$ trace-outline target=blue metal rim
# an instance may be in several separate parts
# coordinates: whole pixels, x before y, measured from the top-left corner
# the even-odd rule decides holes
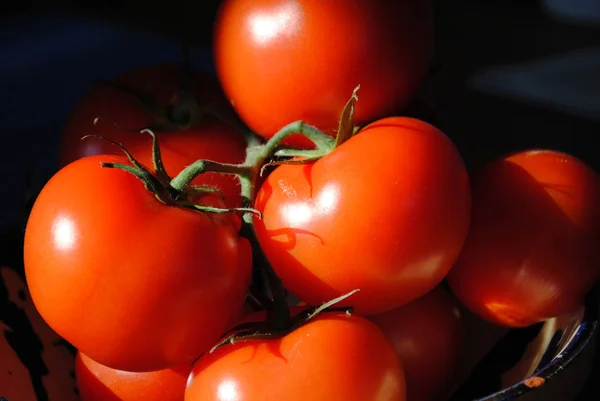
[[[542,378],[546,384],[556,375],[578,357],[583,350],[591,343],[598,328],[598,302],[595,296],[590,296],[586,301],[586,305],[584,317],[582,322],[573,335],[572,339],[562,352],[552,359],[547,365],[540,368],[535,372],[534,376]],[[536,390],[536,388],[528,386],[524,383],[528,380],[524,380],[512,386],[473,401],[512,401],[525,394]]]

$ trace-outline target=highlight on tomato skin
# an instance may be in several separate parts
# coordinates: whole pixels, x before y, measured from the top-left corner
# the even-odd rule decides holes
[[[347,401],[406,401],[406,392],[404,371],[392,345],[378,327],[367,319],[341,312],[325,312],[280,339],[257,339],[238,342],[218,348],[211,354],[205,354],[194,365],[185,394],[185,401],[269,400],[304,401],[308,398],[312,401],[342,400]]]
[[[183,401],[186,386],[191,369],[191,363],[152,372],[129,372],[113,369],[100,364],[78,351],[75,360],[75,374],[78,391],[82,401]]]
[[[512,153],[489,163],[476,177],[473,187],[473,207],[471,228],[463,250],[456,264],[449,273],[448,282],[454,294],[470,310],[493,323],[509,327],[525,327],[555,316],[565,314],[578,307],[587,293],[600,278],[600,175],[580,159],[558,151],[534,149]]]
[[[239,219],[233,214],[203,213],[162,203],[131,173],[115,168],[101,167],[101,162],[128,164],[128,159],[118,156],[98,155],[79,159],[63,168],[48,181],[37,198],[28,220],[24,240],[24,264],[27,283],[34,303],[40,314],[52,329],[87,356],[108,367],[128,371],[159,370],[190,361],[211,347],[240,314],[251,281],[252,253],[249,241],[239,235]]]
[[[255,230],[260,244],[275,271],[290,292],[309,305],[316,306],[357,288],[361,290],[349,300],[340,302],[339,306],[353,306],[356,313],[363,315],[378,314],[401,306],[426,294],[442,281],[455,262],[466,239],[470,217],[470,179],[460,154],[452,142],[442,131],[422,121],[404,117],[389,117],[369,124],[337,148],[317,161],[302,165],[281,165],[271,172],[258,191],[255,206],[264,216],[255,222]]]
[[[405,370],[408,400],[423,401],[437,401],[449,390],[455,379],[455,375],[463,353],[464,347],[465,330],[458,303],[451,293],[441,286],[439,286],[422,297],[406,305],[384,313],[367,317],[379,327],[393,344]]]
[[[382,0],[327,0],[227,0],[222,2],[214,25],[213,48],[216,71],[225,93],[238,114],[253,131],[267,139],[271,137],[284,125],[297,120],[302,120],[333,136],[338,126],[339,114],[356,86],[360,85],[360,106],[356,111],[356,121],[359,126],[395,114],[409,103],[429,71],[434,45],[433,9],[429,0],[394,1]],[[284,144],[304,148],[313,147],[312,143],[300,135],[293,135],[285,140]]]

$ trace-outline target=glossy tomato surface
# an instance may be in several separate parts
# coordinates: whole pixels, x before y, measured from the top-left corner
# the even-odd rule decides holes
[[[188,377],[191,370],[191,364],[186,364],[171,368],[150,372],[129,372],[112,369],[98,363],[78,351],[75,361],[75,374],[79,393],[82,401],[179,401],[183,400]]]
[[[142,164],[152,167],[151,148],[152,140],[148,134],[141,134],[139,130],[164,122],[168,115],[166,109],[158,120],[131,95],[112,86],[97,84],[90,91],[76,106],[65,126],[62,138],[59,159],[60,168],[82,157],[100,154],[123,155],[122,151],[115,146],[103,140],[93,139],[80,140],[84,135],[100,135],[123,144]],[[213,117],[207,117],[187,127],[154,130],[157,135],[167,171],[172,177],[188,165],[199,159],[205,159],[230,163],[240,163],[244,160],[246,146],[242,136],[227,124]],[[167,64],[145,67],[130,71],[117,78],[115,82],[154,97],[160,106],[167,107],[177,94],[182,76],[181,67]],[[193,86],[194,94],[198,100],[222,108],[230,107],[225,99],[215,76],[205,72],[195,72]],[[240,192],[238,180],[232,176],[207,173],[194,179],[194,184],[215,186],[224,192],[227,205],[240,206]],[[96,117],[100,119],[94,124]]]
[[[369,318],[379,326],[393,344],[405,370],[408,400],[417,401],[438,401],[448,392],[453,381],[464,350],[464,328],[461,314],[456,300],[444,287],[438,286],[426,295],[404,306]]]
[[[233,214],[207,214],[162,204],[130,172],[100,167],[100,161],[127,163],[123,157],[102,155],[84,158],[69,164],[50,179],[37,198],[27,224],[24,247],[24,258],[26,277],[33,301],[42,316],[57,333],[95,361],[112,368],[130,371],[143,371],[163,369],[190,361],[212,346],[239,315],[244,302],[251,275],[251,251],[248,242],[238,236],[239,222]]]
[[[328,313],[317,317],[312,321],[280,339],[245,341],[219,348],[212,354],[206,354],[194,365],[191,378],[186,390],[185,401],[203,401],[207,400],[222,401],[236,400],[253,401],[304,401],[308,399],[315,401],[341,400],[350,401],[405,401],[405,382],[403,368],[391,344],[374,324],[365,319],[340,313]]]
[[[215,25],[213,49],[216,69],[225,93],[237,112],[250,128],[263,137],[269,138],[285,125],[296,120],[302,120],[332,135],[337,126],[342,109],[357,85],[361,86],[359,91],[360,105],[356,112],[356,123],[361,125],[396,113],[409,102],[426,74],[432,57],[433,33],[430,0],[401,0],[397,1],[377,0],[227,0],[222,3]],[[306,147],[312,143],[299,136],[292,136],[285,143]]]
[[[472,225],[463,251],[456,265],[449,274],[448,280],[454,294],[473,312],[494,323],[512,327],[524,327],[564,313],[578,306],[600,276],[600,176],[582,161],[570,155],[550,150],[530,150],[515,153],[495,160],[481,171],[474,182]]]
[[[289,291],[309,305],[318,305],[357,289],[361,291],[351,297],[351,304],[359,314],[376,314],[398,307],[424,295],[440,283],[455,262],[466,236],[470,218],[470,197],[469,178],[460,155],[451,141],[435,127],[416,119],[393,117],[380,120],[370,125],[317,162],[303,165],[281,165],[272,172],[258,192],[255,207],[263,213],[263,220],[256,220],[255,227],[258,239],[273,267]],[[339,304],[347,307],[349,300]]]

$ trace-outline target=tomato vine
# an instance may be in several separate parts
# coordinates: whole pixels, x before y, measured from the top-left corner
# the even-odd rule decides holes
[[[105,140],[120,148],[124,152],[131,164],[101,163],[103,168],[117,168],[132,174],[142,181],[147,190],[154,194],[159,201],[167,205],[186,208],[206,213],[243,212],[243,222],[240,234],[251,242],[256,265],[264,276],[273,300],[256,293],[254,297],[267,311],[267,322],[254,324],[252,328],[242,326],[235,329],[246,329],[226,337],[220,345],[240,339],[271,337],[288,333],[330,307],[354,294],[358,289],[317,307],[310,308],[304,313],[292,318],[287,302],[287,291],[266,258],[253,230],[253,217],[262,217],[259,211],[253,208],[257,181],[267,168],[281,164],[301,164],[314,162],[332,151],[358,132],[353,120],[359,87],[356,87],[341,113],[338,131],[335,138],[300,120],[287,124],[266,142],[243,126],[235,116],[222,109],[197,103],[190,88],[191,69],[188,52],[184,49],[181,85],[176,98],[166,111],[162,109],[158,115],[170,116],[169,120],[156,118],[163,123],[141,129],[140,133],[147,133],[152,139],[152,161],[154,173],[137,161],[122,144],[98,135],[87,135],[81,139],[94,138]],[[213,116],[229,124],[243,136],[247,144],[246,157],[243,163],[235,164],[199,159],[171,178],[165,170],[158,141],[153,129],[173,128],[170,124],[182,129],[204,115]],[[190,184],[196,177],[207,172],[234,175],[239,179],[241,186],[240,194],[242,207],[228,208],[197,204],[194,200],[198,194],[219,193],[219,189],[209,186],[195,186]],[[314,149],[300,149],[281,145],[288,136],[300,134],[314,143]],[[126,87],[117,87],[132,95],[150,112],[156,113],[157,107],[149,98]]]

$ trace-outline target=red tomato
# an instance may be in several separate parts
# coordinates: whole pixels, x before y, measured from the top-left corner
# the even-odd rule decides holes
[[[236,216],[229,214],[207,214],[162,204],[132,174],[116,169],[102,168],[99,161],[126,162],[123,157],[103,155],[78,159],[55,174],[42,190],[34,205],[26,227],[24,250],[25,273],[33,301],[42,316],[55,331],[89,357],[108,367],[129,371],[146,371],[163,369],[190,361],[212,346],[239,315],[248,289],[251,275],[251,251],[249,243],[238,235]]]
[[[226,401],[233,400],[256,401],[303,401],[308,399],[315,401],[341,400],[348,401],[405,401],[405,381],[402,366],[392,346],[379,329],[366,319],[341,313],[325,313],[280,339],[266,340],[251,340],[221,347],[212,354],[206,354],[194,365],[185,395],[185,401]]]
[[[426,295],[402,307],[368,318],[379,326],[394,345],[405,370],[408,400],[415,401],[436,401],[442,399],[452,384],[463,352],[464,329],[461,315],[456,301],[452,295],[442,287],[438,286]]]
[[[334,136],[343,107],[358,84],[362,85],[359,92],[360,104],[356,111],[356,123],[360,125],[394,114],[409,102],[427,73],[433,50],[433,29],[430,0],[397,1],[377,0],[229,0],[222,3],[215,25],[213,46],[216,69],[225,92],[240,117],[259,135],[269,138],[285,125],[296,120],[303,120]],[[285,143],[308,148],[312,143],[300,136],[292,136]]]
[[[449,283],[454,293],[469,309],[492,322],[510,327],[524,327],[567,312],[578,306],[600,275],[600,176],[580,160],[564,153],[546,150],[530,150],[509,155],[492,162],[481,171],[474,183],[472,225],[463,251],[449,277]]]
[[[183,400],[188,377],[191,370],[191,364],[184,364],[176,367],[150,372],[128,372],[109,368],[96,362],[80,352],[77,353],[75,361],[75,372],[78,390],[82,401],[179,401]]]
[[[469,178],[460,155],[450,140],[435,127],[416,119],[393,117],[380,120],[370,125],[317,162],[303,165],[283,165],[276,168],[258,191],[255,207],[263,213],[263,219],[255,222],[257,237],[268,259],[288,290],[309,305],[317,305],[357,289],[361,290],[339,306],[354,306],[359,314],[377,314],[403,305],[427,293],[440,283],[456,260],[467,233],[470,214],[470,197]]]
[[[149,135],[126,130],[138,130],[155,124],[154,117],[142,107],[131,95],[109,86],[98,85],[87,94],[73,111],[63,133],[59,160],[60,168],[81,157],[102,154],[123,155],[122,151],[108,142],[96,139],[80,140],[85,135],[100,135],[121,143],[144,165],[152,167],[151,150],[152,139]],[[156,131],[165,166],[169,174],[173,176],[198,159],[206,159],[227,163],[240,163],[244,160],[246,146],[242,136],[227,124],[212,117],[207,118],[189,127],[164,131]],[[125,85],[153,96],[164,105],[168,105],[178,89],[181,77],[180,67],[176,65],[159,65],[132,70],[116,79],[117,83]],[[227,205],[233,207],[241,205],[239,182],[235,176],[206,173],[196,178],[193,184],[217,186],[224,193]],[[220,89],[216,78],[207,73],[195,72],[195,96],[201,100],[212,102],[218,107],[229,107]],[[94,125],[96,117],[102,118]]]

